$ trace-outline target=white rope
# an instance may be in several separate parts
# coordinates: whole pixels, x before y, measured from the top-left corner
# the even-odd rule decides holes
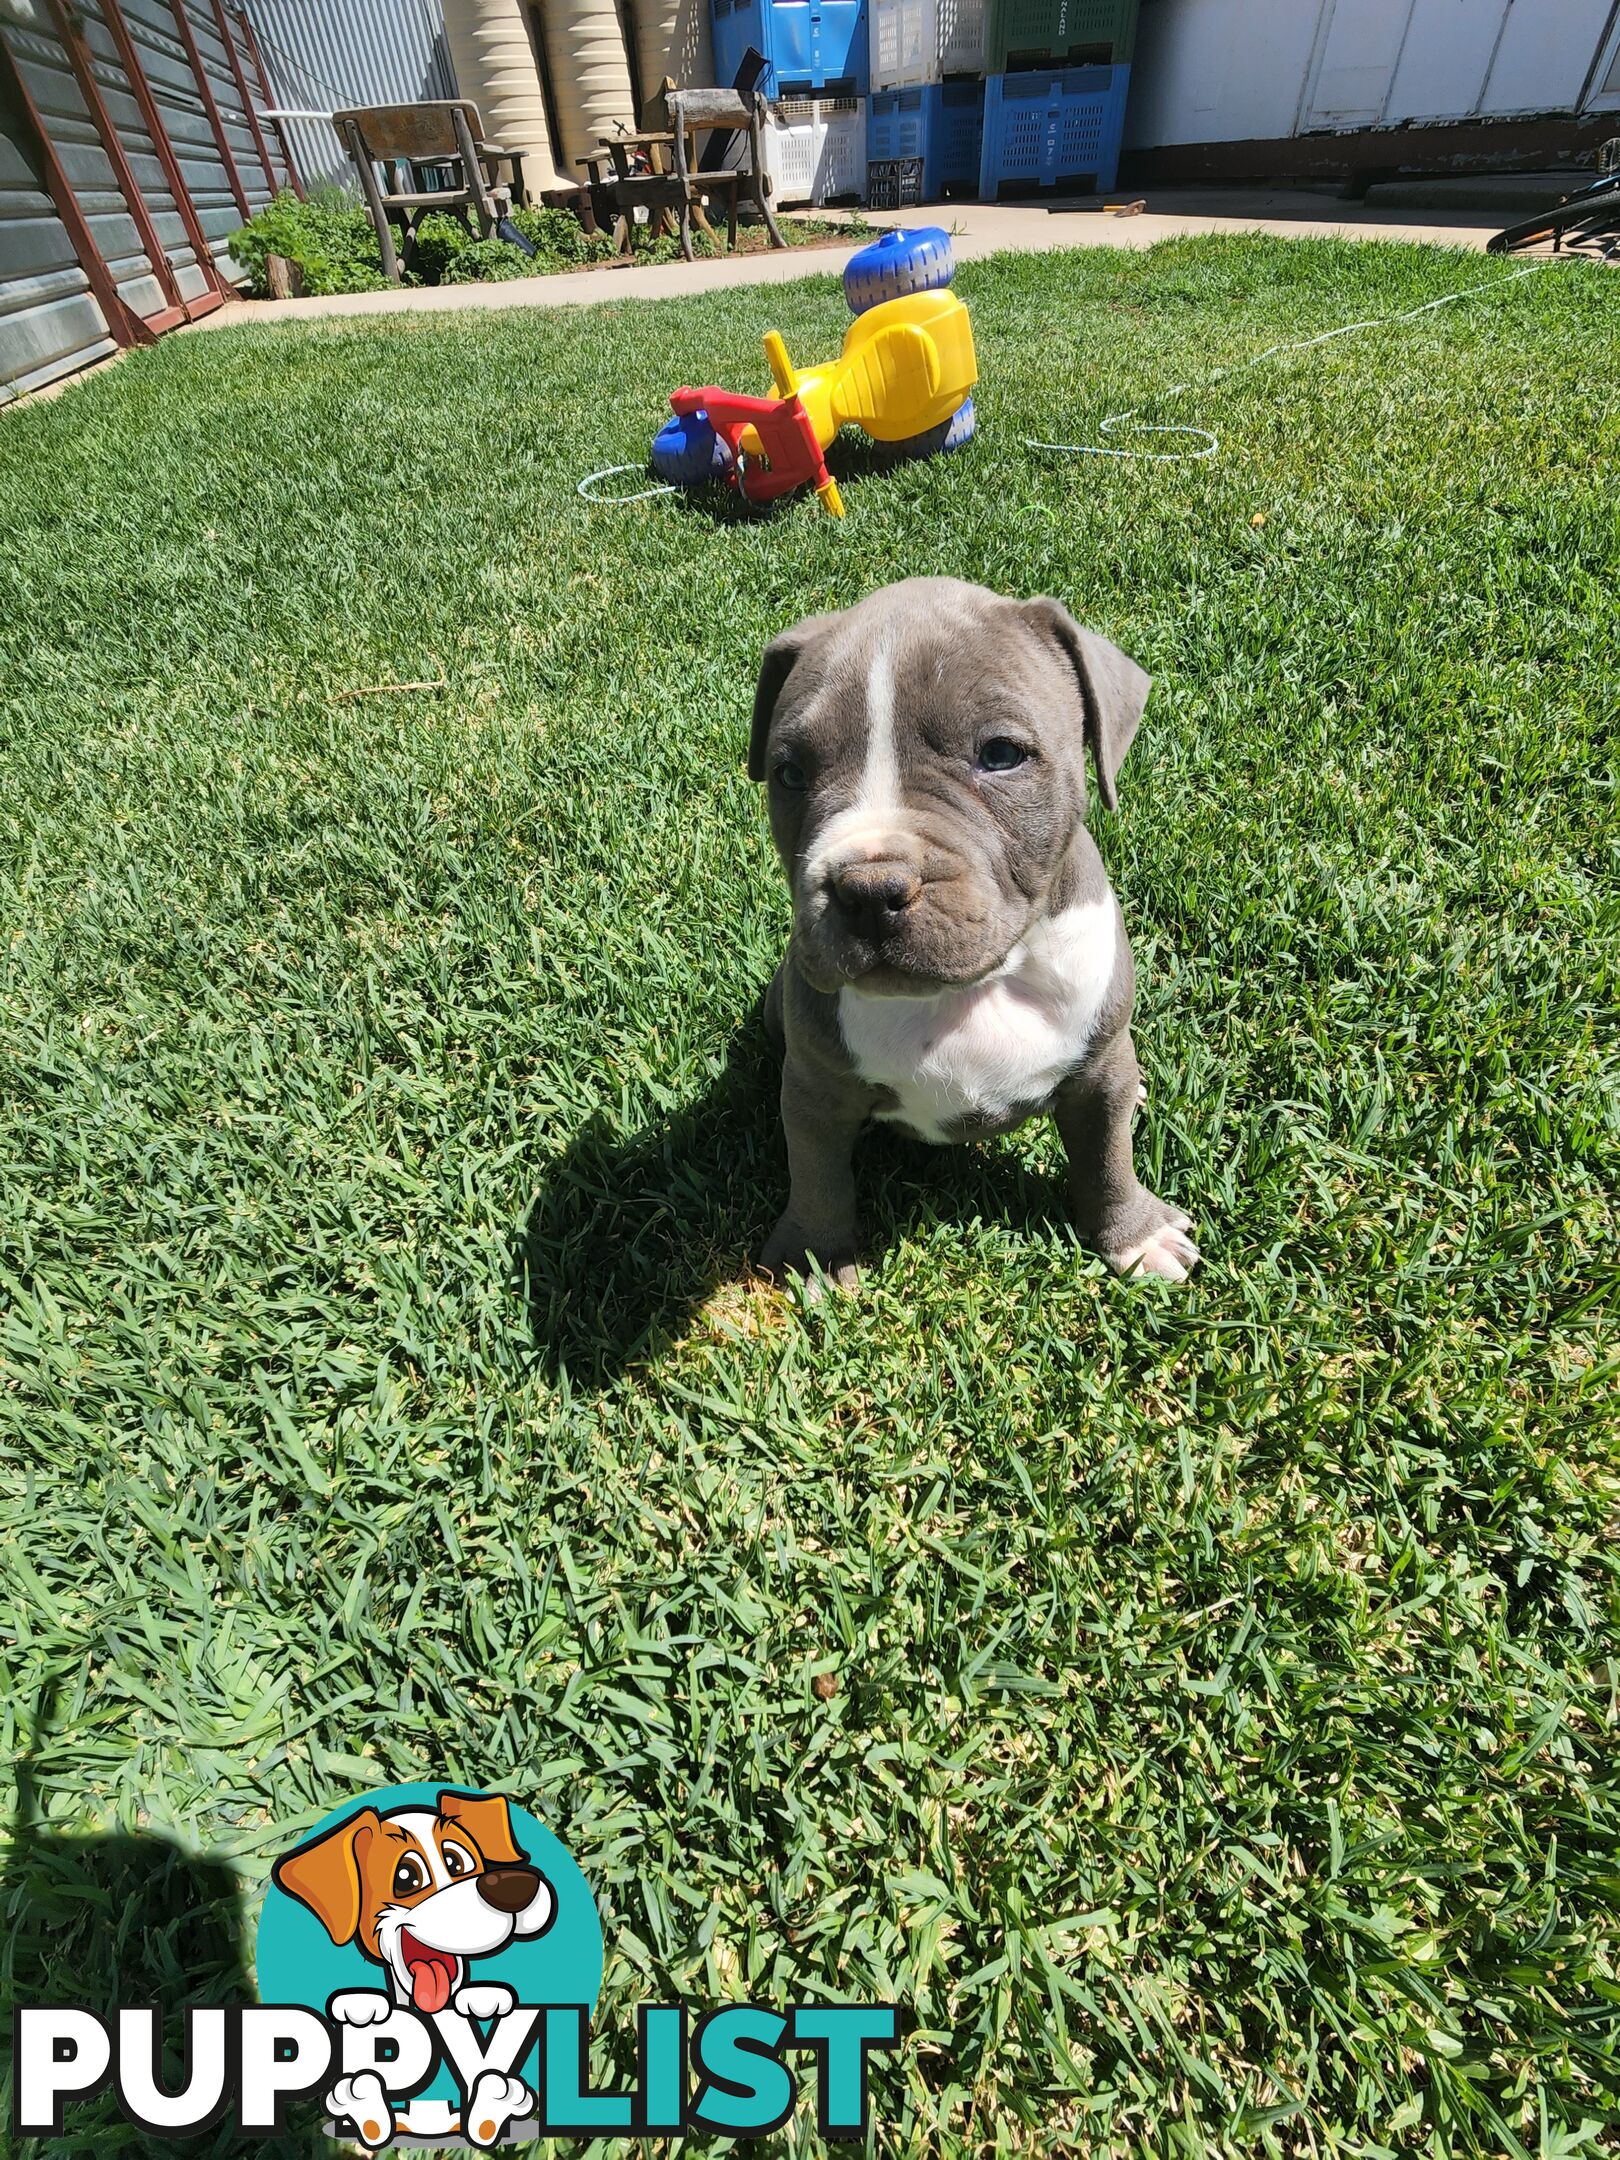
[[[1298,341],[1277,343],[1247,360],[1214,370],[1200,385],[1186,383],[1175,385],[1133,408],[1109,414],[1099,423],[1098,435],[1127,426],[1140,433],[1188,435],[1199,438],[1202,448],[1177,450],[1127,449],[1101,443],[1062,443],[1022,438],[1022,447],[1050,453],[1144,461],[1184,461],[1214,457],[1221,443],[1214,430],[1185,423],[1150,423],[1136,417],[1153,406],[1197,388],[1210,388],[1236,375],[1245,373],[1280,355],[1305,351],[1343,337],[1411,319],[1484,293],[1492,293],[1568,258],[1550,257],[1532,263],[1504,277],[1492,278],[1389,315],[1342,325]]]
[[[645,475],[646,467],[641,464],[622,464],[601,469],[588,475],[577,484],[577,493],[588,501],[604,505],[632,503],[681,491],[674,483],[661,483],[631,493],[605,496],[594,492],[595,483],[630,472]]]

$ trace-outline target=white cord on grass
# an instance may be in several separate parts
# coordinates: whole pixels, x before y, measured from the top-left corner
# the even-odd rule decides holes
[[[626,494],[604,496],[593,492],[596,482],[632,472],[645,475],[646,465],[622,464],[601,469],[588,475],[577,484],[577,493],[588,501],[604,505],[627,504],[681,491],[675,483],[661,483]]]
[[[1299,341],[1277,343],[1245,361],[1217,369],[1200,384],[1177,384],[1133,408],[1109,414],[1099,423],[1098,434],[1129,426],[1139,433],[1189,435],[1199,439],[1201,448],[1177,450],[1128,449],[1101,443],[1060,443],[1028,438],[1021,439],[1022,446],[1042,452],[1129,460],[1175,462],[1211,458],[1219,452],[1220,439],[1212,429],[1184,423],[1150,423],[1136,417],[1150,407],[1199,387],[1209,388],[1283,354],[1305,351],[1342,337],[1404,321],[1484,293],[1492,293],[1549,267],[1559,258],[1550,257],[1530,264],[1505,277],[1496,277],[1385,316],[1342,325]]]

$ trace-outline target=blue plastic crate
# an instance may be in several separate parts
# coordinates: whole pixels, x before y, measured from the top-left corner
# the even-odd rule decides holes
[[[868,80],[868,0],[711,0],[716,81],[731,84],[750,45],[765,56],[768,66],[759,86],[769,98],[818,94],[864,96]]]
[[[979,185],[980,199],[992,203],[1004,192],[1088,182],[1100,193],[1115,185],[1130,71],[1126,65],[1000,74],[987,78]]]
[[[967,79],[910,86],[871,93],[868,103],[867,157],[870,163],[916,158],[923,159],[923,201],[938,200],[948,194],[971,195],[978,185],[984,120],[984,83]]]

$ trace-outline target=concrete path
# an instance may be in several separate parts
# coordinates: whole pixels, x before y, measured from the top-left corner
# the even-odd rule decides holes
[[[1147,247],[1172,236],[1197,233],[1244,233],[1404,240],[1478,249],[1505,222],[1498,212],[1452,212],[1437,220],[1397,207],[1377,208],[1303,190],[1206,190],[1149,190],[1144,214],[1119,218],[1087,207],[1051,211],[1034,204],[946,204],[898,213],[861,213],[872,228],[942,224],[952,231],[957,261],[976,260],[1002,251],[1035,252],[1081,246]],[[554,307],[695,294],[731,287],[776,284],[838,268],[851,242],[832,248],[802,248],[685,263],[629,266],[492,283],[416,288],[277,302],[230,303],[190,328],[197,334],[248,323],[294,322],[326,317],[411,315],[476,308]]]

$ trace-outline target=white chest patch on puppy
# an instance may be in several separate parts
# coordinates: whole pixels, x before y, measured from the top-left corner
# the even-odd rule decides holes
[[[966,1118],[997,1119],[1045,1100],[1085,1056],[1114,971],[1117,932],[1114,897],[1108,896],[1067,910],[1033,930],[996,974],[978,983],[918,998],[865,995],[850,985],[839,991],[839,1020],[842,1037],[861,1079],[892,1090],[898,1101],[877,1116],[905,1126],[927,1141],[945,1141]]]

